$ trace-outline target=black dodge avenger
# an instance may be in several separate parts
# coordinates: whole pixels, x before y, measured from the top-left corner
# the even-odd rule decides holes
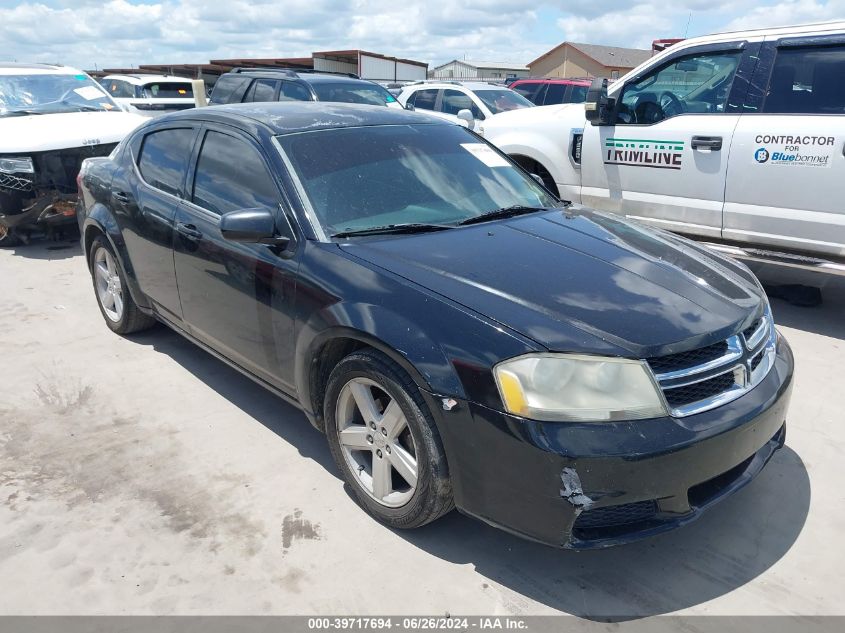
[[[80,176],[82,239],[101,313],[110,329],[124,335],[163,322],[299,408],[325,435],[338,468],[364,510],[390,527],[417,528],[456,508],[469,515],[536,541],[571,548],[593,548],[623,543],[681,526],[752,480],[783,444],[794,362],[789,346],[776,330],[764,291],[748,268],[679,237],[555,199],[531,176],[470,130],[422,115],[379,107],[318,103],[228,105],[190,110],[152,120],[127,137],[108,158],[88,159]]]

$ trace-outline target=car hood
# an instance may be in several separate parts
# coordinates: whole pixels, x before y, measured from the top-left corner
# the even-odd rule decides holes
[[[117,111],[111,112],[76,112],[23,116],[0,117],[0,153],[28,153],[118,142],[139,125],[147,121],[146,117]]]
[[[749,270],[686,240],[614,216],[580,208],[570,208],[440,232],[345,242],[340,247],[348,254],[392,272],[492,319],[553,351],[573,351],[645,358],[706,345],[730,336],[753,321],[763,308],[763,293]]]
[[[577,121],[582,123],[586,120],[584,103],[578,104],[563,104],[516,109],[499,113],[485,121],[485,128],[491,124],[504,128],[538,122],[549,122],[558,120]]]

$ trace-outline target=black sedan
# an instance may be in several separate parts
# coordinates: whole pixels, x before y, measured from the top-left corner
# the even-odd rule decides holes
[[[571,548],[602,547],[648,536],[686,523],[751,480],[783,444],[793,368],[790,348],[774,327],[766,296],[750,270],[684,239],[609,215],[560,202],[504,155],[467,129],[414,113],[367,106],[314,103],[285,103],[201,108],[154,119],[126,138],[109,158],[89,159],[83,167],[80,217],[84,247],[104,322],[117,333],[128,334],[162,321],[275,393],[301,407],[312,424],[326,433],[334,460],[362,506],[386,525],[413,529],[436,519],[453,508],[533,540]]]

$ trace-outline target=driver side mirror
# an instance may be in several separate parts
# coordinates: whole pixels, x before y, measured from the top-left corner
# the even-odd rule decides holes
[[[460,122],[464,123],[469,129],[474,129],[475,124],[475,120],[472,112],[468,109],[460,109],[456,115]]]
[[[587,92],[585,104],[585,111],[586,119],[595,126],[608,125],[613,123],[614,100],[610,99],[607,92],[608,80],[605,78],[595,78]]]
[[[232,242],[255,244],[264,244],[272,247],[278,251],[288,251],[295,243],[292,230],[285,217],[284,236],[277,229],[275,214],[271,210],[262,208],[231,211],[221,216],[219,228],[224,238]]]

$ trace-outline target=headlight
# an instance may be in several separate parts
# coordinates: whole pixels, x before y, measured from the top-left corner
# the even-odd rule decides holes
[[[33,173],[35,172],[33,163],[31,158],[27,157],[14,157],[12,158],[0,157],[0,172],[13,174],[14,173]]]
[[[551,421],[609,421],[642,419],[662,416],[668,414],[664,401],[649,369],[642,361],[582,355],[545,353],[519,357],[500,363],[494,367],[495,379],[506,410],[513,414],[533,419]]]

